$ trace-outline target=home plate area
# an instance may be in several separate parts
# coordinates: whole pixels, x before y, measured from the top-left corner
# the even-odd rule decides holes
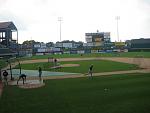
[[[17,85],[17,82],[18,81],[13,81],[10,83],[8,84],[11,85],[16,85],[21,88],[26,88],[24,89],[33,88],[37,88],[45,86],[45,82],[44,84],[43,79],[42,81],[36,80],[26,80],[24,84],[23,85],[23,81],[19,81]]]

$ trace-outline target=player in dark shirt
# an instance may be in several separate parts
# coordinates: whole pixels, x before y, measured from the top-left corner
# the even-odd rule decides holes
[[[39,72],[39,80],[41,81],[42,80],[41,75],[42,77],[42,68],[40,66],[38,70]]]
[[[17,79],[17,85],[20,79],[24,80],[23,81],[23,85],[25,80],[26,82],[26,75],[25,74],[21,74],[19,77],[18,81]]]
[[[5,69],[3,73],[4,78],[4,82],[5,82],[7,86],[8,84],[7,78],[8,74],[8,73]]]
[[[91,78],[93,75],[93,65],[94,64],[90,65],[89,70],[89,72],[88,72],[90,75]]]

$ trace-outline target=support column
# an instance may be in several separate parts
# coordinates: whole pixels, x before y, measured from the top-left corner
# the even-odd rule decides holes
[[[18,56],[19,58],[19,51],[20,47],[19,49],[18,37],[18,29],[17,32],[17,50],[16,48]]]

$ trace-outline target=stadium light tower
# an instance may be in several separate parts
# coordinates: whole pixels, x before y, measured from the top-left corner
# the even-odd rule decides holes
[[[62,17],[58,17],[58,21],[60,22],[60,43],[61,41],[61,27]]]
[[[120,16],[116,16],[116,18],[115,18],[117,22],[117,33],[118,43],[119,41],[119,24],[118,26],[119,22],[118,21],[120,20]]]

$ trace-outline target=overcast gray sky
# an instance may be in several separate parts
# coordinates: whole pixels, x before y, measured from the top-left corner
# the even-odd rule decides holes
[[[59,41],[59,26],[58,17],[62,17],[62,40],[66,40],[85,41],[85,33],[91,32],[95,32],[98,30],[102,32],[111,32],[111,37],[112,41],[117,40],[117,32],[115,16],[120,16],[119,25],[119,36],[122,41],[135,38],[150,38],[150,0],[0,0],[0,21],[13,21],[17,28],[19,32],[19,41],[21,44],[24,40],[28,40],[32,39],[38,41],[47,42],[52,41],[54,42]]]

